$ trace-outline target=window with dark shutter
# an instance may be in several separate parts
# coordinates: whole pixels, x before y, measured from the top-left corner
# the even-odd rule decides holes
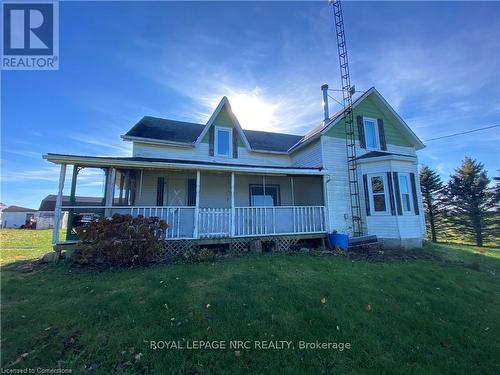
[[[397,211],[398,215],[403,215],[401,198],[400,186],[399,181],[398,172],[393,172],[393,178],[395,191],[396,201]]]
[[[210,156],[214,156],[214,126],[211,126],[209,129],[209,154]]]
[[[366,214],[368,216],[370,216],[370,204],[369,197],[368,184],[367,175],[365,174],[364,173],[363,178],[364,194],[365,198]]]
[[[390,210],[392,216],[395,216],[396,214],[395,204],[394,197],[394,193],[393,184],[391,176],[391,172],[387,172],[387,177],[389,194]]]
[[[419,209],[417,195],[416,182],[414,173],[410,173],[411,186],[412,190],[413,199],[414,207],[414,211],[416,215],[419,215]]]
[[[357,124],[359,140],[359,144],[361,148],[366,148],[365,131],[364,133],[363,117],[361,116],[357,116]]]
[[[233,129],[232,134],[232,144],[233,158],[238,158],[238,134],[236,130],[237,129]]]
[[[387,146],[386,142],[384,126],[384,121],[381,119],[377,119],[378,129],[380,146],[381,150],[387,150]]]

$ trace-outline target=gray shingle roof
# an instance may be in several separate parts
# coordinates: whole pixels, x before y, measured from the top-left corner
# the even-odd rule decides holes
[[[155,139],[174,142],[192,143],[196,141],[203,129],[204,125],[194,123],[170,120],[148,116],[145,116],[124,135],[126,136]]]
[[[248,130],[244,130],[244,132],[252,148],[252,149],[259,150],[271,151],[280,152],[285,152],[302,138],[302,136],[296,135],[287,134],[275,133],[260,131]]]
[[[103,198],[95,197],[75,196],[75,204],[79,206],[97,206],[103,204]],[[42,200],[40,204],[39,211],[54,211],[55,209],[57,196],[52,194],[47,196]],[[62,206],[70,206],[70,196],[65,195],[63,197]]]
[[[201,124],[164,119],[149,116],[145,116],[125,134],[125,137],[135,137],[162,140],[163,141],[187,143],[194,143],[204,129],[205,125]],[[259,150],[279,152],[285,152],[302,138],[302,136],[296,135],[250,130],[243,130],[249,142],[252,149]]]
[[[414,156],[408,155],[403,154],[386,152],[378,151],[372,151],[358,157],[357,159],[367,159],[376,157],[389,156],[399,156],[412,157]]]

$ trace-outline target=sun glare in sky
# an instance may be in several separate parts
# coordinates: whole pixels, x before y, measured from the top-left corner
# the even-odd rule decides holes
[[[255,90],[248,93],[244,92],[234,93],[228,96],[233,112],[236,116],[244,129],[248,129],[268,131],[273,131],[278,130],[279,123],[278,116],[280,109],[279,103],[271,103],[265,99],[259,90]]]

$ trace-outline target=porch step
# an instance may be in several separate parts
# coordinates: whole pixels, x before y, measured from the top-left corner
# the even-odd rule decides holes
[[[379,242],[376,235],[366,235],[364,236],[354,237],[349,239],[349,249],[355,249],[373,245],[375,245]]]

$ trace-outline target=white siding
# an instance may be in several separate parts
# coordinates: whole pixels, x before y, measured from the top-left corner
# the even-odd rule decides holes
[[[249,152],[245,147],[238,147],[238,158],[209,156],[209,145],[206,143],[200,143],[198,147],[194,148],[177,147],[165,145],[155,145],[136,142],[133,142],[133,156],[138,157],[163,158],[168,159],[177,159],[210,162],[215,162],[237,164],[272,166],[292,166],[291,158],[287,155],[268,153]]]
[[[345,141],[338,138],[323,136],[321,137],[322,145],[323,163],[327,176],[327,184],[326,182],[329,222],[330,226],[329,231],[335,230],[341,233],[352,233],[352,225],[348,182]]]
[[[425,228],[423,216],[422,199],[420,191],[417,166],[416,162],[390,160],[392,161],[364,162],[358,164],[358,175],[363,221],[367,233],[376,235],[381,238],[422,238],[425,232]],[[405,215],[401,216],[381,215],[366,216],[363,181],[361,175],[372,173],[384,173],[393,171],[403,173],[415,173],[417,189],[417,196],[421,215]],[[352,234],[352,228],[347,169],[345,140],[338,138],[322,136],[324,166],[329,178],[327,185],[328,209],[330,224],[330,229]],[[388,151],[399,154],[416,155],[413,148],[388,145]],[[357,147],[357,155],[360,156],[370,151]]]
[[[321,140],[318,140],[303,148],[296,152],[291,155],[292,159],[292,165],[296,167],[321,167],[323,164],[322,157],[321,144]]]
[[[26,223],[27,214],[34,214],[34,212],[8,212],[2,211],[1,213],[1,217],[2,227],[5,228],[18,228]]]
[[[415,215],[414,212],[393,216],[389,213],[382,215],[377,215],[365,216],[369,234],[375,234],[382,238],[422,238],[425,231],[422,226],[423,221],[422,218],[423,213],[422,208],[421,196],[418,189],[418,177],[417,164],[414,162],[398,161],[388,161],[363,163],[359,165],[360,174],[385,173],[389,172],[408,173],[415,173],[417,192],[417,199],[419,203],[419,209],[420,215]],[[363,209],[365,206],[363,193]]]

